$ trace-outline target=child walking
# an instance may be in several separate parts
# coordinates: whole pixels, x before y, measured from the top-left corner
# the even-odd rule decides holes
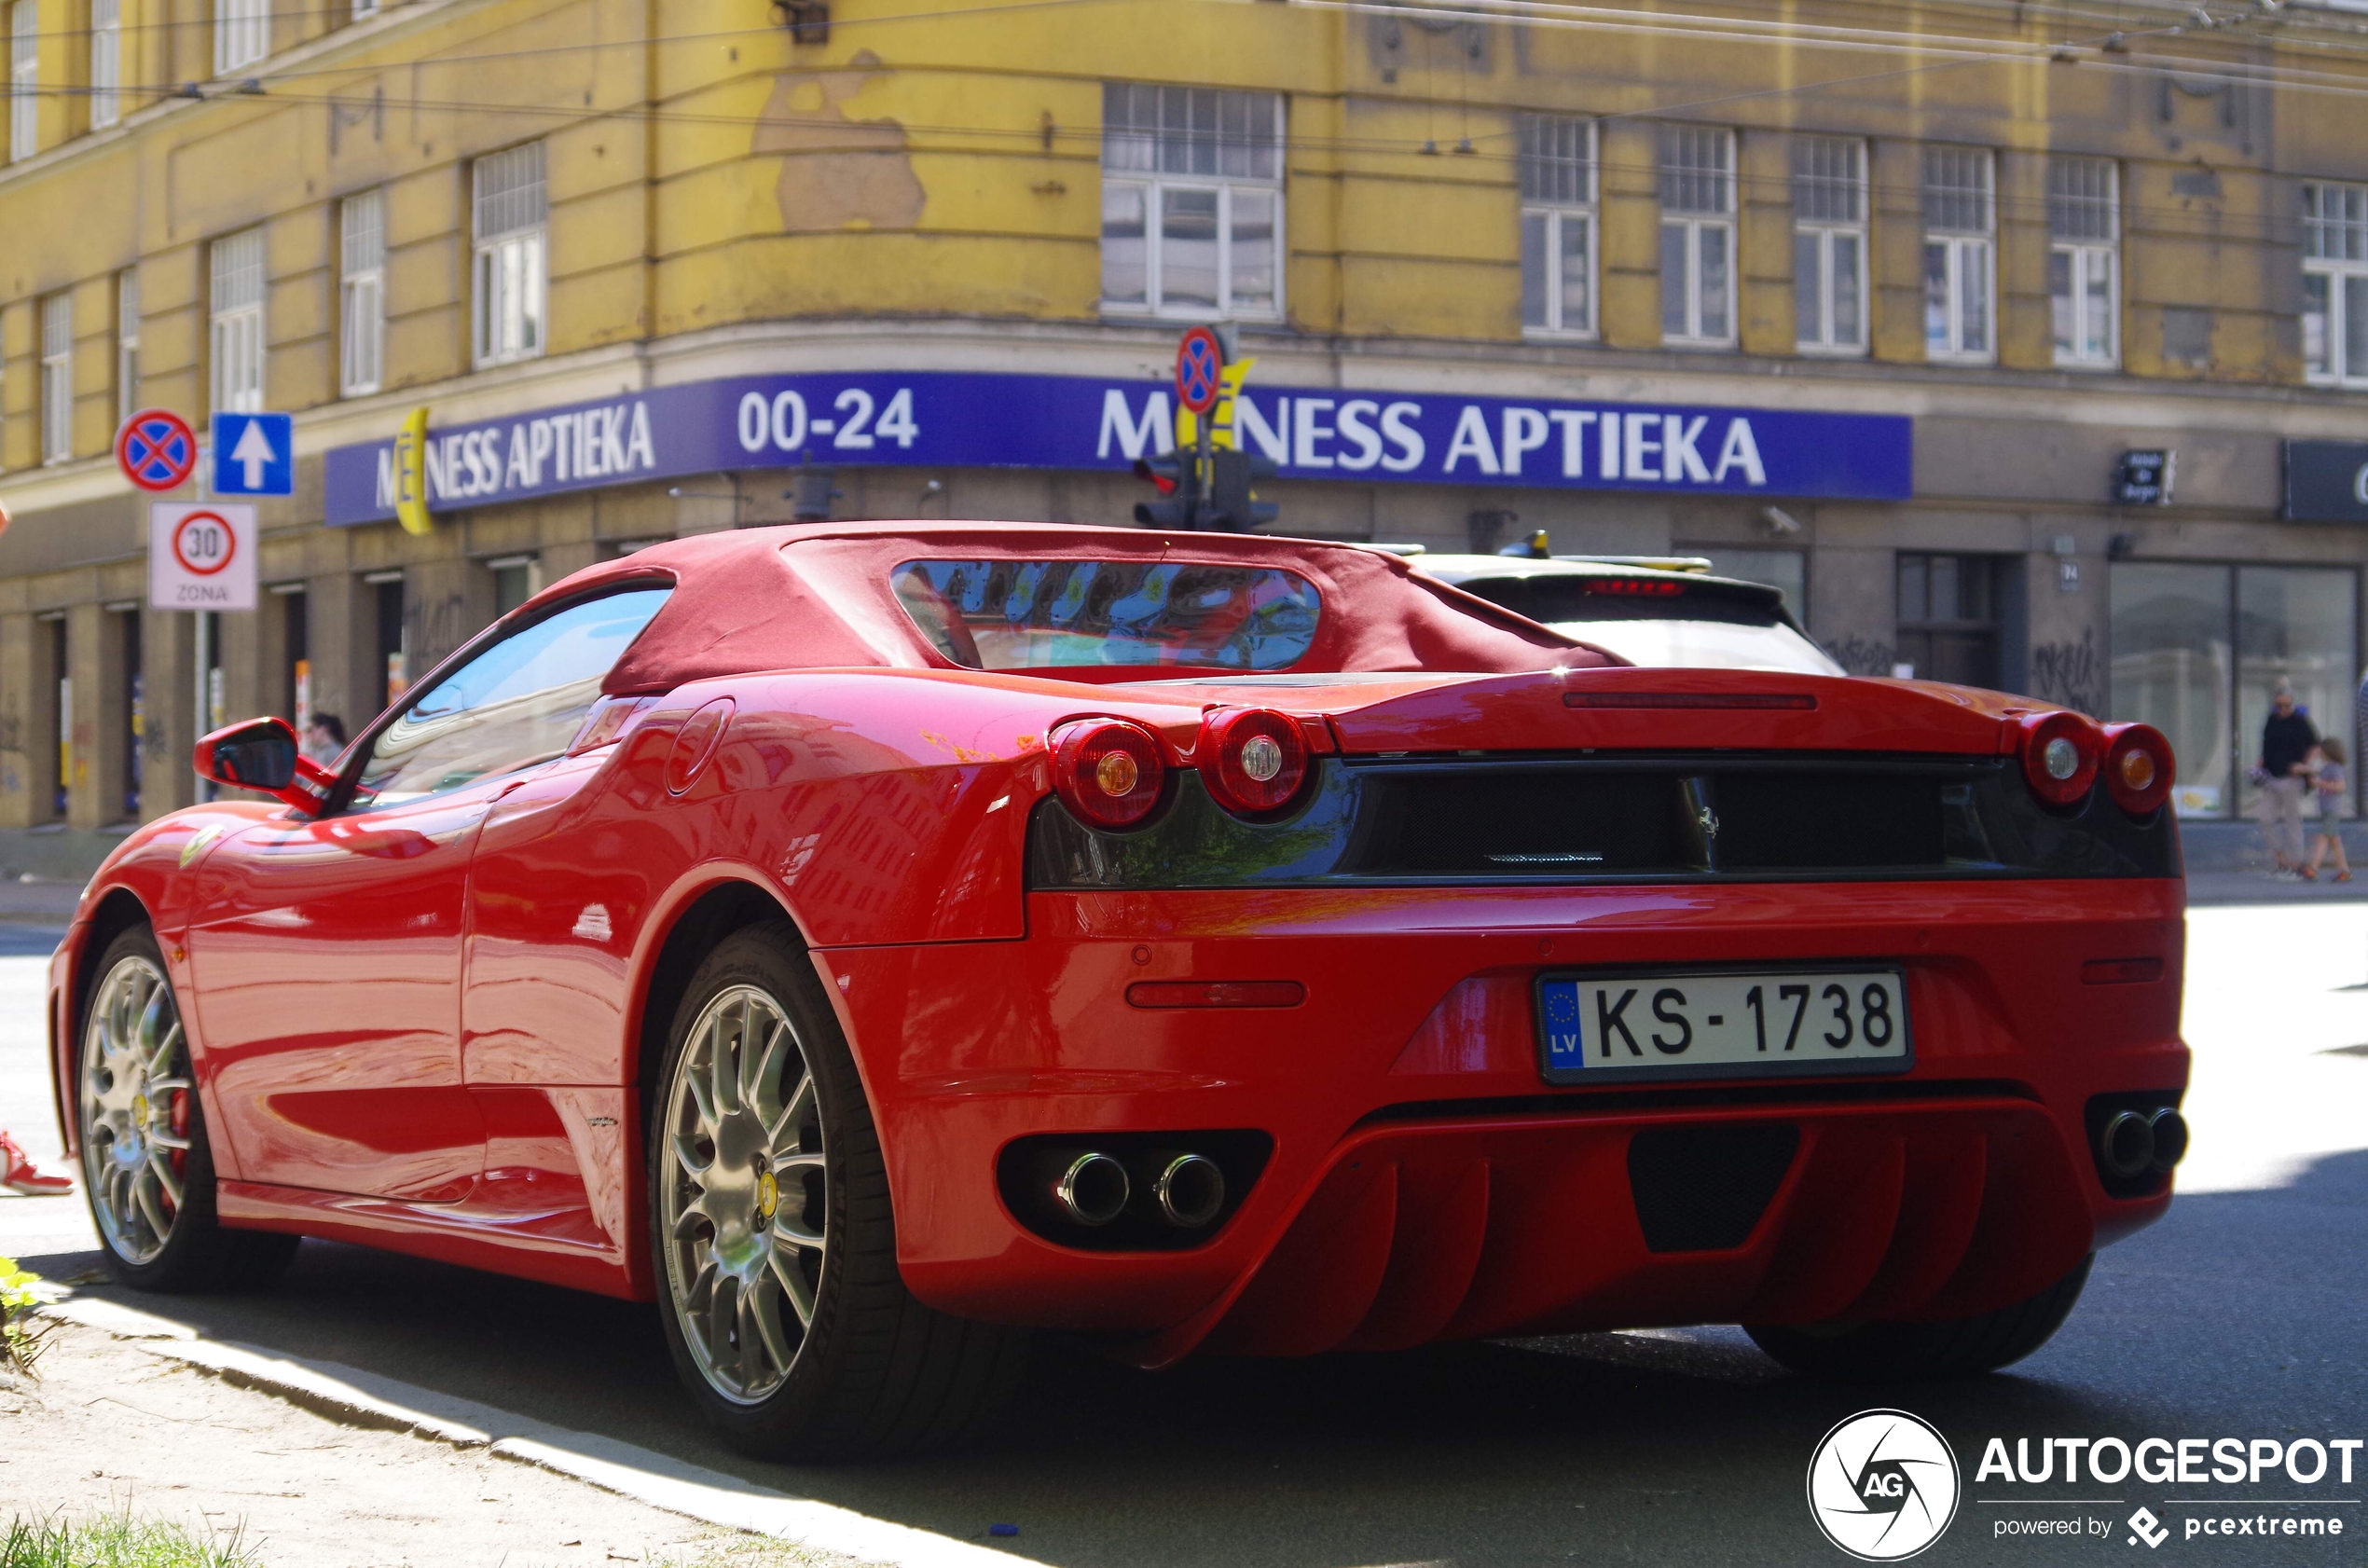
[[[2309,777],[2319,807],[2318,830],[2313,840],[2309,859],[2302,873],[2304,878],[2316,881],[2320,866],[2332,854],[2336,873],[2333,880],[2343,884],[2352,879],[2340,836],[2339,809],[2347,790],[2346,751],[2341,741],[2329,736],[2321,740],[2309,758]]]

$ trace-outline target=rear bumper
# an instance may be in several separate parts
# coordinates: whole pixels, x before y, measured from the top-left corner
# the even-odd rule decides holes
[[[2189,1059],[2177,1033],[2184,897],[2178,882],[2088,881],[1645,888],[1035,894],[1023,942],[830,950],[817,956],[843,1013],[888,1151],[903,1275],[923,1300],[967,1316],[1134,1334],[1143,1360],[1166,1361],[1200,1343],[1258,1355],[1398,1346],[1442,1337],[1682,1322],[1966,1315],[2029,1296],[2093,1250],[2160,1217],[2169,1197],[2109,1198],[2087,1154],[2083,1107],[2094,1093],[2183,1090]],[[1529,996],[1538,970],[1579,965],[1769,964],[1894,959],[1906,969],[1918,1063],[1903,1077],[1560,1089],[1540,1080]],[[1273,1155],[1248,1198],[1212,1241],[1186,1252],[1091,1253],[1051,1244],[1015,1221],[996,1191],[997,1154],[1026,1135],[1258,1127],[1274,1137]],[[1680,1127],[1797,1141],[1738,1239],[1646,1233],[1638,1184],[1669,1184],[1669,1159],[1631,1166],[1638,1138]],[[1308,998],[1294,1009],[1142,1011],[1125,1004],[1125,986],[1138,979],[1298,980]],[[2082,984],[2087,959],[2160,957],[2160,979],[2139,984]],[[1687,1196],[1645,1191],[1649,1210]]]

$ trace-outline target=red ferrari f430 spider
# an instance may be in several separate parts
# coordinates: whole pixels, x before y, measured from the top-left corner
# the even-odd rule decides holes
[[[1983,691],[1780,670],[1638,667],[1355,544],[1044,525],[884,523],[737,530],[650,547],[552,585],[449,658],[323,770],[276,718],[230,727],[200,744],[200,773],[259,796],[189,806],[134,832],[92,881],[50,969],[57,1104],[116,1276],[158,1291],[256,1284],[314,1235],[656,1302],[682,1382],[727,1437],[760,1453],[841,1458],[947,1441],[992,1410],[1029,1329],[1058,1328],[1142,1364],[1619,1327],[1736,1321],[1786,1366],[1841,1378],[1964,1376],[2028,1355],[2065,1319],[2098,1249],[2162,1215],[2181,1150],[2182,874],[2161,736]]]

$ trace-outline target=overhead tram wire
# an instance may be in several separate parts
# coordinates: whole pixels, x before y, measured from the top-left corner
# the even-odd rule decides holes
[[[2095,61],[1996,54],[1951,57],[1892,70],[1741,92],[1637,110],[1596,113],[1588,117],[1609,119],[1661,117],[1756,99],[1800,95],[1942,70],[1976,65],[2076,64],[2089,69],[2179,77],[2183,83],[2269,87],[2343,97],[2368,95],[2368,79],[2328,79],[2329,73],[2274,73],[2274,67],[2239,76],[2185,60],[2154,57],[2127,64]],[[317,75],[355,73],[267,72],[246,78],[224,77],[175,84],[123,84],[113,91],[157,100],[201,96],[210,101],[237,96],[260,97],[255,89]],[[385,100],[394,106],[462,112],[566,114],[573,108],[411,97]],[[1040,139],[1043,128],[929,126],[906,124],[910,131]],[[749,123],[749,117],[658,110],[655,118],[688,125],[734,125]],[[1297,0],[1311,7],[1365,11],[1396,9],[1369,0]],[[1332,138],[1294,142],[1295,145],[1393,149],[1398,144]],[[349,96],[292,93],[282,89],[267,93],[276,102],[351,103]],[[34,94],[84,95],[95,90],[86,86],[48,86],[33,89]],[[587,118],[646,114],[643,107],[603,110]],[[786,74],[760,67],[742,74],[742,81]],[[1043,0],[1047,4],[1112,3],[1108,0]],[[815,70],[846,70],[842,63]],[[2057,48],[2095,47],[2072,43]]]
[[[1947,52],[1988,59],[2012,50],[2047,58],[2066,48],[2099,47],[2102,40],[2027,43],[1742,18],[1728,19],[1572,4],[1569,0],[1480,0],[1465,5],[1385,4],[1341,5],[1331,0],[1295,0],[1307,8],[1359,10],[1400,20],[1426,15],[1480,23],[1531,19],[1548,26],[1576,26],[1693,40],[1784,43],[1796,46],[1925,55]],[[406,68],[466,66],[478,63],[614,49],[643,49],[779,34],[779,26],[638,38],[622,38],[402,61]],[[1128,0],[1003,0],[1000,4],[833,20],[841,28],[948,20],[1057,8],[1084,4],[1123,4]],[[389,62],[357,63],[268,72],[271,80],[365,74],[389,68]],[[2163,28],[2113,31],[2105,36],[2129,38],[2196,33],[2185,21]],[[161,28],[213,24],[200,21],[145,24]],[[843,63],[816,63],[807,70],[844,69]],[[41,36],[85,36],[86,29]],[[2224,25],[2262,20],[2237,17]]]
[[[779,36],[789,30],[778,22],[767,26],[650,37],[626,37],[469,55],[395,61],[375,65],[338,66],[279,73],[287,76],[327,75],[419,65],[523,59],[544,55]],[[833,17],[833,28],[847,28],[966,18],[1060,8],[1076,5],[1143,3],[1139,0],[1003,0],[999,3],[935,10],[904,12],[871,17]],[[214,18],[202,18],[124,25],[119,30],[127,38],[136,33],[177,31],[187,28],[214,29]],[[350,8],[342,7],[334,9],[300,11],[274,10],[272,18],[349,18]],[[83,28],[37,33],[30,36],[42,39],[83,39],[93,30]],[[350,30],[339,26],[301,41],[299,48],[338,40]],[[424,24],[438,13],[427,11],[415,19]],[[405,16],[403,11],[379,11],[377,16]]]
[[[814,120],[768,121],[762,116],[724,115],[650,108],[640,103],[589,110],[575,104],[537,105],[416,98],[384,100],[388,106],[411,111],[521,115],[563,121],[614,119],[690,125],[739,127],[776,123],[813,127]],[[1970,65],[2031,63],[2041,57],[2018,53],[1948,58],[1887,71],[1723,95],[1715,98],[1589,116],[1599,120],[1664,117],[1742,102],[1831,91],[1852,86]],[[198,93],[209,102],[233,97],[250,103],[351,107],[351,98],[330,94],[302,94],[270,87],[259,92],[246,83],[275,84],[301,76],[351,75],[373,68],[352,67],[328,71],[271,73],[241,82],[219,77],[203,85],[214,89],[211,94]],[[1297,137],[1287,143],[1287,149],[1362,152],[1383,156],[1415,156],[1418,148],[1396,140]],[[901,128],[912,134],[1037,141],[1042,136],[1042,128],[906,125]],[[1399,5],[1381,6],[1352,0],[1297,0],[1309,7],[1374,12],[1403,20],[1413,7]],[[980,14],[1110,2],[1106,0],[1008,0],[1002,4],[974,7],[961,14]],[[119,86],[117,92],[158,100],[192,96],[191,85],[162,87]],[[2193,79],[2212,80],[2210,73],[2183,63],[2174,66],[2167,62],[2125,67],[2154,75],[2168,72]],[[650,40],[617,40],[596,47],[644,48],[740,34],[723,34]],[[2368,85],[2295,84],[2299,89],[2348,96],[2368,95]],[[2118,30],[2108,37],[2132,38],[2193,34],[2183,23],[2139,33]],[[1451,12],[1447,7],[1423,7],[1426,12],[1502,22],[1524,20],[1469,11]],[[2187,208],[2150,209],[2125,203],[2123,211],[2134,216],[2155,212],[2168,217],[2187,215]],[[868,142],[838,149],[824,145],[804,147],[801,152],[877,151],[877,143]],[[36,88],[42,95],[82,96],[92,90],[86,87]],[[930,20],[957,13],[941,11],[904,13],[879,21]],[[2048,48],[2098,48],[2102,40],[2079,40]],[[497,56],[458,56],[438,63],[462,64]],[[556,53],[590,46],[560,46],[523,53]],[[1512,155],[1491,152],[1480,156],[1508,161]],[[1886,51],[1912,55],[1924,51],[1902,48]],[[1502,141],[1502,134],[1487,134],[1477,141]],[[1078,136],[1100,132],[1071,131],[1060,134]],[[2002,207],[2014,199],[1999,197]],[[1760,43],[1782,41],[1758,37]]]
[[[1942,53],[1986,61],[2017,53],[2052,60],[2066,48],[2100,48],[2110,41],[2175,35],[2204,37],[2224,29],[2246,28],[2250,36],[2277,47],[2344,48],[2344,44],[2301,30],[2332,25],[2334,19],[2251,13],[2215,19],[2205,32],[2189,24],[2201,7],[2160,7],[2182,16],[2176,24],[2133,30],[2116,25],[2098,40],[2024,41],[1737,17],[1719,17],[1577,4],[1573,0],[1466,0],[1466,4],[1375,3],[1344,4],[1340,0],[1294,0],[1306,8],[1356,11],[1408,21],[1426,16],[1479,23],[1529,21],[1549,27],[1576,27],[1694,41],[1784,44],[1792,47],[1928,55]],[[612,39],[401,61],[406,68],[446,67],[614,49],[645,49],[774,36],[782,32],[778,25],[651,37]],[[955,20],[1059,8],[1084,4],[1123,4],[1129,0],[1001,0],[998,4],[833,19],[840,29]],[[2094,18],[2100,26],[2123,21],[2123,13],[2041,0],[1937,0],[1933,8],[2017,19],[2036,10]],[[388,68],[390,62],[268,71],[269,80],[365,75]],[[2229,72],[2285,82],[2295,67],[2204,62],[2187,69]],[[130,24],[125,34],[214,26],[212,18]],[[344,11],[310,10],[278,14],[300,17],[342,16]],[[2368,54],[2368,27],[2361,27],[2353,51]],[[89,29],[34,34],[38,37],[81,38]],[[305,41],[309,45],[337,38],[334,31]],[[2251,30],[2274,25],[2274,35]],[[818,62],[811,70],[845,68]]]
[[[388,98],[384,103],[390,110],[517,116],[565,124],[617,120],[753,129],[768,125],[816,128],[832,122],[770,119],[764,117],[657,111],[654,117],[636,105],[526,104],[470,101]],[[1413,140],[1293,137],[1285,144],[1286,152],[1332,152],[1428,162]],[[235,84],[225,84],[221,92],[203,102],[249,106],[351,108],[352,100],[324,93],[241,92]],[[914,135],[984,139],[1040,145],[1042,127],[998,127],[908,124],[902,129]],[[1823,83],[1588,117],[1596,120],[1655,118],[1746,97],[1805,93],[1846,83]],[[2169,225],[2194,215],[2189,208],[2142,204],[2124,199],[2120,209],[2127,219],[2150,218]],[[798,155],[877,154],[880,144],[869,139],[801,145]],[[2260,214],[2219,214],[2212,221],[2223,232],[2251,217],[2265,230],[2294,228],[2299,223]],[[1782,188],[1789,183],[1788,173],[1762,176],[1738,172],[1732,175],[1742,188]],[[1893,186],[1869,180],[1863,187],[1870,197],[1915,198],[1921,186]],[[2000,192],[1992,199],[2002,212],[2044,209],[2044,197],[2018,198]],[[1474,156],[1458,161],[1511,165],[1519,161],[1516,152],[1476,149]],[[1600,171],[1651,174],[1658,164],[1632,165],[1598,159]],[[1057,135],[1100,144],[1099,128],[1061,129]],[[66,87],[37,89],[41,96],[87,97],[90,88]],[[1477,144],[1508,141],[1507,134],[1484,133],[1473,138]],[[1913,67],[1844,81],[1879,79],[1913,73]]]
[[[2182,61],[2115,62],[2094,58],[2064,62],[2064,51],[2124,47],[2131,40],[2176,36],[2205,37],[2269,21],[2258,15],[2219,19],[2210,32],[2200,32],[2186,21],[2153,29],[2115,29],[2097,38],[2039,42],[1951,38],[1937,43],[1934,35],[1742,19],[1738,21],[1572,4],[1570,0],[1471,0],[1460,5],[1382,4],[1372,0],[1295,0],[1307,8],[1354,12],[1404,20],[1425,15],[1477,23],[1536,25],[1706,41],[1902,54],[1920,58],[1922,69],[1962,63],[2072,62],[2113,72],[2172,72],[2200,82],[2237,81],[2347,95],[2365,89],[2330,73],[2245,62]],[[739,37],[775,35],[778,27],[646,38],[626,38],[442,57],[400,62],[409,68],[446,67],[615,48],[650,49]],[[934,21],[1065,7],[1082,4],[1117,4],[1126,0],[1005,0],[999,4],[843,20],[846,26]],[[360,63],[266,72],[252,79],[279,82],[323,76],[362,77],[390,67],[385,63]],[[1673,21],[1750,28],[1742,34],[1670,23]],[[2244,34],[2276,46],[2290,36],[2281,29],[2276,37]],[[191,97],[190,86],[180,84],[163,95]],[[817,63],[805,70],[846,69],[843,63]],[[1755,92],[1707,103],[1732,102],[1769,94]],[[1679,105],[1654,110],[1662,115],[1701,105]],[[1879,75],[1844,80],[1879,80]]]
[[[2227,18],[2210,34],[2185,24],[2141,31],[2119,30],[2103,37],[2039,44],[2017,44],[1982,53],[1868,42],[1791,39],[1767,34],[1718,35],[1689,28],[1665,29],[1650,22],[1611,23],[1532,12],[1509,14],[1473,7],[1423,7],[1424,14],[1481,24],[1529,25],[1590,32],[1616,32],[1684,40],[1923,56],[1940,53],[1945,57],[1894,71],[1805,85],[1812,89],[1973,64],[2066,64],[2095,73],[2155,76],[2169,75],[2190,83],[2265,87],[2346,97],[2368,94],[2368,78],[2297,67],[2149,54],[2125,61],[2107,58],[2107,41],[2233,36],[2265,19],[2254,17]],[[1383,0],[1293,0],[1305,7],[1404,19],[1412,7]],[[1786,88],[1601,117],[1614,118],[1659,116],[1803,90]]]
[[[2089,39],[2049,45],[2050,54],[1996,52],[1978,55],[1952,55],[1940,61],[1920,60],[1918,64],[1893,70],[1722,95],[1714,98],[1590,116],[1601,119],[1666,117],[1740,102],[1827,91],[1865,83],[1976,64],[2009,64],[2036,62],[2042,59],[2056,64],[2065,48],[2098,48],[2102,40]],[[630,117],[689,125],[736,126],[752,123],[751,117],[649,108],[645,103],[585,113],[576,105],[526,105],[414,97],[386,101],[395,106],[420,111],[507,113],[582,118]],[[267,97],[280,103],[333,103],[344,107],[351,100],[341,97],[292,93],[268,85],[320,75],[352,75],[375,69],[360,65],[316,72],[267,72],[240,84],[222,77],[202,85],[215,87],[213,97]],[[908,132],[1038,140],[1043,128],[929,126],[905,124]],[[1296,138],[1291,146],[1348,151],[1402,152],[1407,149],[1396,141]],[[1308,7],[1370,12],[1402,19],[1413,8],[1400,5],[1378,5],[1370,0],[1297,0]],[[2154,75],[2168,71],[2194,80],[2214,80],[2209,66],[2164,62],[2127,67]],[[994,12],[1084,3],[1108,3],[1111,0],[1025,0],[976,8],[977,12]],[[168,88],[150,83],[145,87],[124,87],[117,90],[162,98],[191,96],[195,83]],[[2307,89],[2348,95],[2368,94],[2368,85],[2316,81],[2292,84]],[[1445,7],[1425,7],[1425,12],[1460,15],[1469,20],[1506,21],[1505,17],[1468,10],[1451,12]],[[2138,34],[2119,32],[2107,36],[2120,38],[2174,35],[2187,31],[2182,24]],[[617,40],[615,47],[649,48],[654,44],[694,40],[703,35],[684,35],[673,40]],[[460,65],[501,56],[459,56],[434,63]],[[952,13],[904,13],[902,20],[925,20]],[[549,49],[519,53],[553,53],[587,46],[556,46]],[[1884,51],[1917,56],[1927,51],[1899,47]],[[37,89],[72,94],[88,89]],[[268,90],[258,95],[247,83],[266,85]],[[800,120],[783,123],[809,125],[815,122]],[[843,64],[816,69],[846,69]],[[1498,135],[1480,138],[1499,141]]]

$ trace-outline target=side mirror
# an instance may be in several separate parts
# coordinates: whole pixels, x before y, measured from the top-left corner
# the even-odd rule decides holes
[[[224,728],[203,737],[194,749],[195,772],[214,783],[269,794],[304,811],[318,811],[335,777],[301,756],[293,727],[285,721],[275,717],[249,721]]]

